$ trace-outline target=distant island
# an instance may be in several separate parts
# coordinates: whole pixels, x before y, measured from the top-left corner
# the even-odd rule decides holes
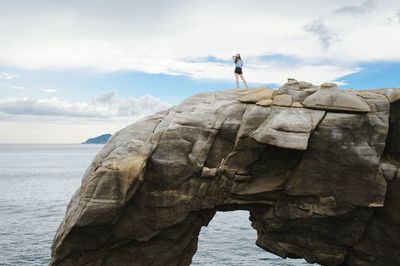
[[[113,135],[109,134],[105,134],[92,138],[90,138],[81,144],[103,144],[107,143],[107,142],[110,138]]]

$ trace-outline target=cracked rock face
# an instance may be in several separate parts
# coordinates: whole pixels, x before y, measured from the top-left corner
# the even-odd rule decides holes
[[[291,80],[278,90],[235,90],[197,94],[171,109],[145,118],[115,134],[95,158],[85,174],[80,189],[76,192],[68,206],[66,215],[58,230],[53,243],[51,265],[189,265],[197,247],[198,236],[202,226],[206,226],[217,211],[249,210],[251,223],[258,235],[256,244],[266,250],[282,257],[301,258],[324,265],[400,265],[400,104],[399,89],[386,89],[371,91],[342,91],[329,82],[318,87],[306,82]]]

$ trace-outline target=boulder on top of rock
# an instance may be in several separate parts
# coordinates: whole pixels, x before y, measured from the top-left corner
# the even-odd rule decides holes
[[[305,89],[313,87],[313,84],[308,82],[303,81],[299,81],[298,84],[299,84],[299,88],[301,89]]]
[[[267,107],[272,105],[273,101],[274,100],[268,99],[266,100],[262,100],[257,102],[256,105]]]
[[[291,106],[291,107],[298,108],[303,108],[303,105],[299,102],[293,102]]]
[[[387,89],[386,92],[386,96],[389,100],[391,104],[392,103],[396,102],[400,100],[400,88],[397,88],[393,89]]]
[[[298,85],[298,81],[297,80],[292,78],[288,78],[288,80],[286,84],[289,85]]]
[[[388,99],[390,103],[394,103],[400,101],[400,88],[388,88],[386,89],[380,89],[368,90],[368,92],[378,94],[383,95]]]
[[[255,103],[264,100],[268,100],[272,99],[273,93],[274,91],[268,88],[263,88],[265,89],[260,89],[253,91],[250,92],[242,96],[238,99],[240,102],[247,103]]]
[[[303,106],[308,108],[325,110],[340,111],[355,112],[359,113],[370,112],[371,110],[369,106],[364,99],[353,93],[342,91],[338,89],[328,89],[326,90],[320,90],[309,96],[302,102]]]
[[[272,106],[273,105],[277,106],[290,107],[293,101],[291,95],[287,94],[282,94],[278,95],[274,95]]]
[[[311,133],[322,119],[325,113],[324,111],[311,110],[307,109],[278,108],[274,107],[267,120],[256,129],[250,136],[254,139],[259,142],[277,146],[279,147],[300,150],[306,150],[307,148],[309,138]]]
[[[310,83],[299,81],[293,79],[289,79],[287,83],[284,84],[284,85],[274,92],[274,97],[275,97],[279,95],[284,95],[288,94],[292,97],[293,101],[297,101],[301,102],[302,101],[308,96],[312,94],[318,90],[318,88]]]
[[[359,91],[355,93],[357,94],[357,95],[364,98],[369,99],[377,98],[381,99],[386,98],[385,95],[377,93],[370,91]]]
[[[337,85],[338,84],[334,83],[326,82],[328,83],[324,83],[320,85],[321,89],[337,89]]]
[[[358,91],[360,92],[356,92],[356,94],[364,99],[370,107],[371,111],[374,112],[389,112],[389,102],[388,98],[384,95],[376,93],[365,91]]]

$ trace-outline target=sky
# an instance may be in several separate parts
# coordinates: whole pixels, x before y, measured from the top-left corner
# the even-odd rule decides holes
[[[318,84],[325,82],[336,82],[343,88],[365,89],[400,86],[400,2],[396,0],[304,0],[300,1],[238,0],[204,0],[200,1],[174,0],[165,1],[79,0],[62,1],[46,0],[0,0],[0,143],[80,143],[91,137],[106,133],[113,133],[147,115],[169,108],[195,93],[230,89],[235,87],[232,56],[240,52],[244,62],[243,73],[251,87],[280,87],[289,77]]]

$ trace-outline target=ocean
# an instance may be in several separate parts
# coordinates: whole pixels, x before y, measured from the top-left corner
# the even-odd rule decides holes
[[[53,237],[65,214],[66,207],[73,194],[79,186],[84,172],[97,152],[101,149],[102,145],[67,144],[63,145],[47,144],[0,144],[0,265],[48,265],[50,258],[50,250]],[[198,250],[193,259],[192,265],[282,265],[289,266],[310,265],[303,260],[282,259],[264,251],[255,245],[256,231],[251,228],[248,218],[249,214],[245,211],[236,211],[232,212],[218,212],[207,228],[203,228],[199,237]]]

